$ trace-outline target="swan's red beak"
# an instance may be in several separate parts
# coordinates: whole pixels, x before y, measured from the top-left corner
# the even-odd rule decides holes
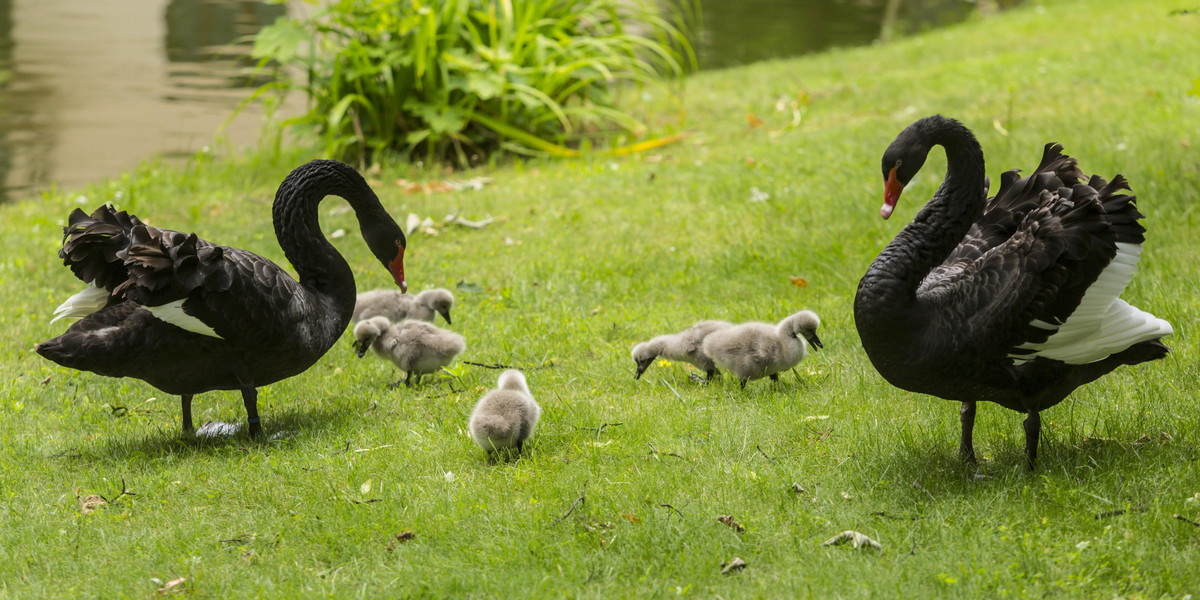
[[[894,210],[903,190],[904,186],[898,179],[896,175],[896,166],[890,170],[885,186],[885,190],[884,203],[880,210],[880,214],[883,219],[888,219]]]
[[[403,262],[405,247],[399,247],[397,256],[388,266],[389,270],[393,276],[396,284],[401,288],[402,292],[407,292],[407,285],[405,279],[404,266]]]

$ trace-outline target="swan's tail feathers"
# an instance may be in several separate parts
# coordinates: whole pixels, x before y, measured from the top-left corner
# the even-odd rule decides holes
[[[82,318],[99,310],[108,304],[111,294],[105,289],[92,285],[69,298],[55,309],[53,319],[49,322],[53,323],[64,318]]]
[[[195,234],[188,235],[176,231],[138,226],[131,231],[129,247],[119,253],[128,271],[128,278],[114,291],[143,306],[160,306],[183,298],[199,287],[217,291],[229,289],[232,278],[223,262],[224,248],[199,240]]]
[[[64,230],[63,246],[59,253],[64,262],[80,280],[110,291],[127,278],[128,274],[123,259],[118,255],[129,245],[130,233],[134,227],[142,225],[140,219],[123,211],[116,211],[108,204],[96,209],[90,216],[79,209],[73,211]]]

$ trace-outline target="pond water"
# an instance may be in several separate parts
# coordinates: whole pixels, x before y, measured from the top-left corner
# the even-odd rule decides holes
[[[257,83],[246,80],[249,44],[242,39],[289,11],[303,10],[303,2],[281,4],[250,0],[0,0],[0,200],[31,196],[51,186],[73,187],[119,173],[152,156],[185,157],[214,143],[214,134]],[[700,0],[706,26],[696,41],[703,68],[719,68],[767,58],[791,56],[825,48],[870,43],[878,37],[887,0]],[[901,0],[899,15],[906,31],[965,18],[975,5],[965,0]],[[234,148],[254,143],[262,113],[255,105],[224,129],[223,142]]]

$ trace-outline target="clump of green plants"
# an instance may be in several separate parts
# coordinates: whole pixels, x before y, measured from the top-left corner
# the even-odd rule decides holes
[[[364,162],[376,153],[388,151],[431,158],[449,158],[465,165],[500,148],[568,155],[575,146],[634,139],[646,135],[646,124],[618,108],[619,93],[648,83],[681,77],[694,68],[695,60],[685,26],[699,14],[694,5],[672,5],[669,9],[647,0],[335,0],[303,18],[282,18],[256,35],[254,54],[265,65],[274,65],[278,78],[259,91],[300,89],[308,98],[308,112],[283,124],[314,129],[330,156]]]

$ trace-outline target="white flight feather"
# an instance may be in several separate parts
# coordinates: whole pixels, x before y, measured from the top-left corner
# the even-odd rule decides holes
[[[103,308],[109,297],[108,291],[94,285],[90,285],[82,291],[70,297],[55,309],[51,323],[64,318],[82,318]]]
[[[1040,356],[1073,364],[1084,364],[1104,359],[1137,343],[1173,334],[1173,328],[1168,322],[1136,308],[1119,298],[1133,277],[1142,249],[1140,244],[1117,243],[1117,253],[1113,260],[1086,291],[1078,307],[1057,330],[1044,342],[1023,344],[1017,348],[1035,350],[1032,354],[1010,355],[1018,365]],[[1031,325],[1047,330],[1046,322],[1034,320]]]
[[[199,319],[186,313],[182,307],[184,300],[179,300],[158,306],[142,306],[156,317],[181,328],[192,332],[221,339],[214,329]]]

